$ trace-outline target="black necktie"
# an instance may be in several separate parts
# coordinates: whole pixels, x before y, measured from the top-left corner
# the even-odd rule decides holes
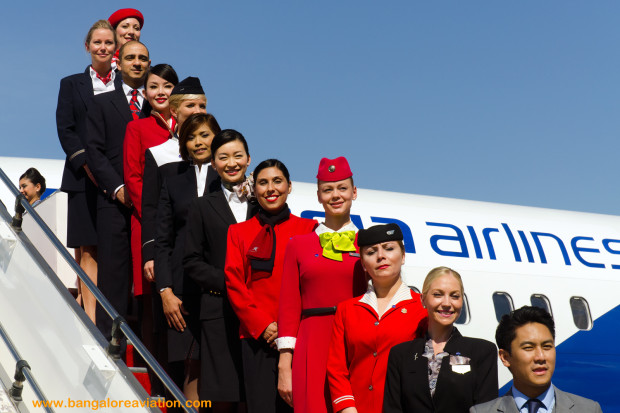
[[[538,410],[542,405],[541,401],[537,399],[529,399],[527,403],[528,407],[528,413],[536,413],[539,411]]]

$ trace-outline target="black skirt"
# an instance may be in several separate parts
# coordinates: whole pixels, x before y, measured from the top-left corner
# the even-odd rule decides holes
[[[174,328],[168,327],[166,320],[165,322],[168,329],[167,337],[168,347],[168,361],[173,362],[184,361],[188,359],[196,360],[200,360],[200,329],[201,329],[199,316],[200,304],[200,295],[186,295],[177,297],[183,301],[183,307],[189,314],[184,316],[186,327],[183,332],[178,331]]]
[[[200,365],[200,399],[216,402],[237,402],[245,400],[239,332],[239,323],[230,306],[226,304],[227,309],[225,317],[205,320],[201,320]]]
[[[97,215],[97,189],[88,178],[86,184],[86,190],[83,192],[68,192],[67,236],[67,248],[78,248],[82,246],[86,246],[97,245],[96,217]]]

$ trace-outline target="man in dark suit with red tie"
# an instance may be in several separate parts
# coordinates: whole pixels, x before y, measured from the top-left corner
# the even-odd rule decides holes
[[[144,82],[150,64],[148,48],[138,41],[130,41],[120,48],[118,67],[121,80],[113,92],[101,94],[94,97],[91,105],[88,109],[87,129],[88,133],[87,145],[88,163],[99,188],[99,194],[97,202],[98,274],[98,287],[123,318],[127,314],[131,285],[130,220],[132,204],[123,184],[123,144],[126,127],[129,121],[148,115],[150,109],[144,95]],[[112,321],[102,308],[97,306],[96,323],[106,338],[110,338]]]

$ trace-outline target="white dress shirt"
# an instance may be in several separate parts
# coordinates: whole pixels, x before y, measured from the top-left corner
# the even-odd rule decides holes
[[[132,92],[134,89],[123,82],[122,85],[124,93],[127,99],[127,101],[129,104],[132,98]],[[142,108],[144,100],[144,93],[145,89],[143,85],[136,89],[140,92],[137,95],[138,105],[140,109]]]
[[[197,191],[198,197],[203,196],[206,184],[207,177],[209,169],[212,168],[211,163],[205,163],[200,167],[197,165],[193,165],[195,170],[197,185]]]
[[[227,189],[222,185],[222,189],[225,197],[231,210],[232,211],[237,223],[246,221],[248,204],[247,203],[247,199],[244,197],[240,199],[234,191],[232,192]]]
[[[110,80],[106,85],[97,77],[97,73],[92,67],[89,67],[89,71],[92,83],[94,95],[96,95],[107,92],[115,90],[114,82],[116,73],[113,69]]]

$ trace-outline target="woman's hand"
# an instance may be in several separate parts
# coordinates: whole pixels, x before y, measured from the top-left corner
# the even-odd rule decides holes
[[[343,409],[338,412],[339,413],[356,413],[358,412],[356,408],[354,407],[350,407]]]
[[[283,400],[290,406],[293,407],[292,375],[292,363],[293,351],[290,349],[285,349],[280,352],[280,357],[278,367],[278,391]]]
[[[262,334],[262,338],[272,347],[270,348],[276,348],[276,344],[275,341],[278,335],[278,332],[277,323],[274,321],[266,328]]]
[[[171,288],[166,288],[160,295],[162,299],[163,309],[166,318],[169,326],[174,328],[178,331],[184,331],[186,324],[183,315],[188,315],[189,313],[184,310],[181,300],[174,295]]]
[[[154,271],[154,260],[149,260],[144,264],[143,273],[145,278],[150,282],[154,282],[155,278]]]

